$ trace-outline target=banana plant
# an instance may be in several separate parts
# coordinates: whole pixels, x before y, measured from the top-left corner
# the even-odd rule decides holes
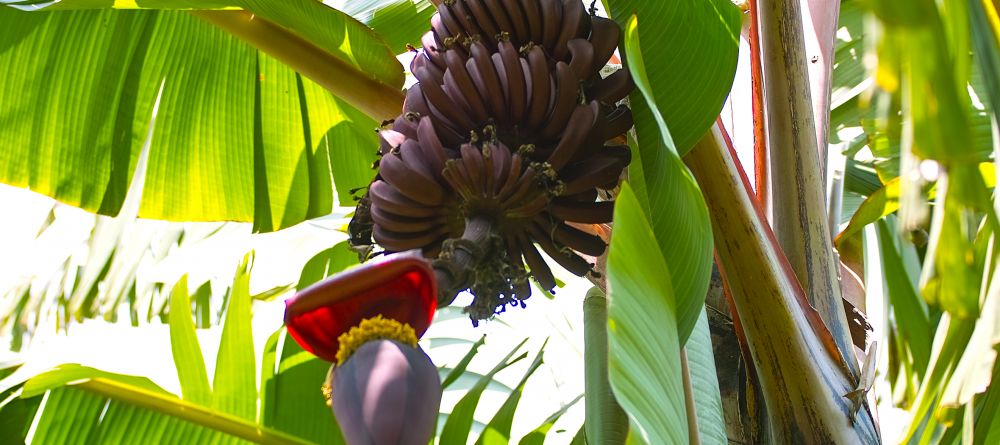
[[[128,3],[7,1],[0,11],[0,142],[0,179],[104,215],[122,213],[130,184],[142,184],[137,217],[187,221],[244,220],[265,233],[330,213],[336,204],[357,207],[348,232],[361,257],[416,249],[431,262],[442,307],[467,288],[476,296],[465,311],[475,323],[527,305],[532,279],[543,292],[557,290],[551,263],[598,286],[588,301],[587,418],[579,436],[592,443],[774,442],[778,443],[987,442],[998,434],[994,388],[998,331],[994,205],[995,167],[1000,31],[996,1],[792,0],[603,1],[602,12],[578,0],[353,1],[339,10],[314,0],[143,1]],[[704,304],[714,266],[724,278],[728,318],[747,364],[742,401],[722,404],[714,362]],[[749,73],[749,113],[719,118],[728,95],[736,103],[734,83],[742,40]],[[440,443],[467,440],[472,414],[444,425]],[[509,410],[494,418],[481,442],[509,441]],[[879,411],[906,410],[900,436],[886,436]],[[742,404],[752,420],[718,408]],[[728,138],[739,127],[753,130],[742,142]],[[744,170],[738,151],[752,152],[753,166]],[[760,427],[734,433],[733,423]],[[864,58],[879,62],[865,73]]]

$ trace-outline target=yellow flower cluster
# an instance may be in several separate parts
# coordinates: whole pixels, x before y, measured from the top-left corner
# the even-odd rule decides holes
[[[414,330],[410,325],[391,319],[385,319],[380,314],[372,318],[365,319],[338,338],[339,348],[336,358],[338,366],[342,365],[353,353],[365,343],[369,341],[382,339],[393,340],[413,347],[417,346],[417,338]]]

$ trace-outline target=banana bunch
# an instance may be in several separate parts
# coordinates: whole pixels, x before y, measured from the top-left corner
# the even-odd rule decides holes
[[[556,73],[560,81],[569,76],[557,73],[558,62],[567,64],[579,83],[575,89],[588,99],[613,104],[626,96],[633,87],[628,70],[620,70],[606,78],[600,77],[600,71],[612,56],[621,39],[621,29],[613,20],[588,14],[581,0],[450,0],[442,3],[431,20],[432,29],[422,37],[423,48],[411,62],[411,71],[423,85],[434,83],[474,113],[453,122],[455,108],[440,109],[450,130],[441,136],[450,144],[465,137],[463,124],[484,124],[488,117],[500,124],[511,124],[538,130],[540,125],[566,123],[561,119],[546,120],[549,109],[544,107],[560,85],[545,85],[546,73]],[[557,128],[549,127],[544,135],[550,142]],[[434,101],[433,106],[448,107],[448,101]],[[477,89],[486,97],[482,100],[473,100]],[[557,117],[565,118],[568,114],[564,106]],[[434,96],[437,91],[423,91]],[[536,91],[527,92],[533,86]]]
[[[631,111],[619,103],[634,87],[625,68],[603,78],[599,73],[620,43],[621,31],[615,22],[589,14],[580,0],[445,0],[431,20],[432,29],[423,37],[423,48],[415,55],[410,69],[419,82],[408,90],[402,114],[381,131],[378,171],[357,214],[368,217],[373,239],[387,251],[421,249],[427,258],[437,258],[450,241],[460,238],[469,218],[486,216],[493,222],[498,246],[489,256],[489,267],[480,268],[465,285],[477,296],[468,310],[474,320],[488,318],[510,305],[522,304],[532,294],[526,280],[530,274],[545,289],[555,288],[555,278],[535,245],[568,271],[583,277],[594,267],[579,254],[595,257],[604,253],[607,244],[599,237],[573,226],[611,222],[614,202],[598,200],[598,190],[614,189],[631,156],[627,146],[612,144],[633,126]]]

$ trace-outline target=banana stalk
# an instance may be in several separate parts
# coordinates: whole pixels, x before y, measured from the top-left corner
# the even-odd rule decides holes
[[[287,29],[246,11],[220,11],[200,10],[189,13],[221,29],[282,62],[309,78],[363,112],[376,119],[397,115],[404,99],[403,93],[372,78],[367,74],[305,40]]]
[[[486,252],[482,250],[473,249],[470,247],[485,245],[487,240],[494,235],[493,221],[489,218],[482,216],[478,216],[468,219],[461,239],[465,241],[464,245],[471,248],[457,248],[453,250],[453,254],[444,258],[440,258],[432,262],[439,291],[438,298],[438,305],[442,307],[449,305],[453,302],[459,292],[466,287],[480,262],[485,256],[497,254],[496,252]]]
[[[748,180],[734,161],[735,154],[718,124],[687,156],[686,161],[699,183],[709,208],[720,267],[731,290],[734,303],[759,380],[770,422],[770,443],[815,443],[866,444],[879,442],[879,435],[870,411],[865,407],[853,415],[850,401],[844,396],[856,388],[857,380],[816,311],[810,306],[803,290],[762,214],[753,204]]]

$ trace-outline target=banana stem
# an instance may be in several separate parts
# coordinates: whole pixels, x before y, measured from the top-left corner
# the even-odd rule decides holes
[[[770,171],[783,173],[770,176],[772,227],[779,244],[806,295],[830,331],[852,374],[856,376],[860,373],[842,301],[842,293],[838,276],[839,264],[834,254],[828,223],[824,172],[825,162],[819,155],[802,25],[802,13],[799,0],[759,0],[759,11],[761,47]]]
[[[399,115],[405,94],[398,89],[382,83],[343,60],[316,46],[283,27],[246,11],[191,11],[191,14],[223,30],[289,66],[376,120]]]
[[[857,380],[847,366],[848,357],[844,357],[816,311],[810,306],[805,293],[759,209],[755,207],[746,177],[734,162],[735,153],[718,125],[684,158],[700,185],[710,212],[721,273],[732,291],[733,300],[760,383],[770,424],[770,441],[776,443],[835,443],[840,444],[879,443],[878,432],[870,411],[865,408],[853,414],[848,400],[843,396],[857,387]]]
[[[467,219],[462,237],[450,243],[451,247],[431,264],[434,269],[438,287],[438,305],[441,307],[449,305],[453,302],[459,292],[464,289],[463,283],[468,283],[470,276],[481,261],[491,253],[482,247],[489,245],[488,241],[493,236],[495,228],[493,219],[482,215],[477,215]]]

